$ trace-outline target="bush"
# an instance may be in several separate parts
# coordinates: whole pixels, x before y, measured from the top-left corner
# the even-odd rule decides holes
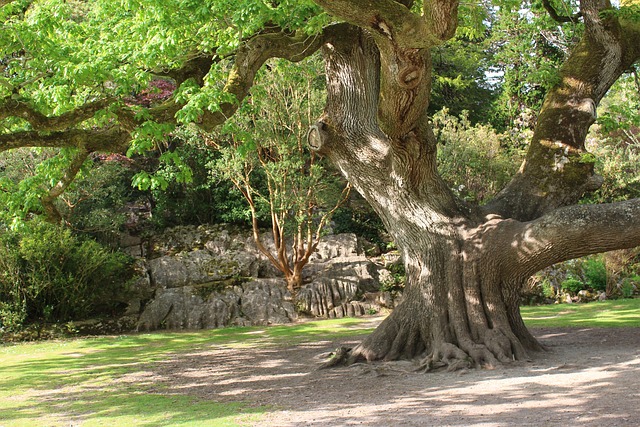
[[[250,225],[250,212],[242,195],[238,192],[230,181],[212,178],[209,168],[210,163],[220,158],[219,153],[207,147],[204,142],[195,136],[188,134],[179,136],[184,139],[184,144],[176,148],[174,152],[181,162],[189,168],[191,175],[189,182],[179,182],[173,177],[179,172],[174,164],[160,164],[155,173],[165,178],[168,184],[166,189],[157,189],[151,190],[154,203],[153,218],[158,228],[172,227],[178,225],[232,223]]]
[[[497,133],[492,127],[478,124],[472,125],[466,111],[459,117],[451,116],[446,108],[433,115],[434,126],[437,130],[436,137],[440,145],[438,152],[438,169],[445,181],[456,194],[468,201],[481,203],[489,199],[499,191],[510,179],[514,175],[523,159],[523,154],[515,141],[509,135]]]
[[[125,209],[126,204],[135,200],[141,196],[130,186],[134,170],[130,160],[118,155],[101,155],[95,157],[90,171],[77,178],[74,186],[65,193],[64,197],[69,203],[58,203],[59,209],[65,219],[73,229],[89,235],[97,241],[115,247],[118,243],[122,232],[128,219]]]
[[[582,290],[591,290],[601,292],[607,290],[607,271],[605,263],[605,259],[602,254],[598,254],[563,262],[552,266],[538,273],[536,276],[540,282],[545,283],[549,289],[547,293],[551,294],[552,291],[560,289],[574,294]]]
[[[605,291],[607,286],[607,273],[604,261],[602,256],[597,256],[595,257],[590,257],[585,259],[583,266],[584,275],[587,285],[594,290],[599,291]]]
[[[579,291],[584,289],[585,285],[583,282],[573,277],[570,277],[566,279],[566,280],[562,282],[561,286],[563,290],[573,293],[578,293]]]
[[[73,234],[66,228],[38,221],[30,221],[19,231],[0,231],[0,330],[17,330],[26,322],[62,322],[97,315],[112,314],[120,308],[120,302],[127,289],[127,282],[132,276],[131,259],[123,253],[113,252],[95,241],[81,238]]]

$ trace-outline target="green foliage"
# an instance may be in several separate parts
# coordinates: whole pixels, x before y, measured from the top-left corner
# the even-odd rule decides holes
[[[29,215],[42,213],[43,209],[41,199],[64,175],[76,151],[69,149],[18,149],[0,153],[0,211],[0,220],[6,224],[18,223]]]
[[[219,147],[220,156],[209,163],[212,180],[226,179],[231,181],[246,200],[256,219],[265,218],[284,230],[288,236],[299,236],[315,235],[316,228],[327,221],[334,206],[340,202],[343,183],[334,172],[329,169],[326,162],[308,151],[306,144],[306,134],[309,126],[320,113],[322,105],[322,90],[324,86],[321,69],[316,57],[294,65],[284,61],[273,61],[269,64],[270,72],[261,76],[260,85],[253,88],[251,99],[232,119],[228,120],[217,135],[215,144]]]
[[[123,209],[126,203],[139,196],[131,187],[131,181],[134,171],[133,162],[121,155],[93,155],[86,162],[73,183],[54,203],[63,218],[73,229],[90,235],[104,243],[115,244],[127,218]],[[67,151],[57,150],[38,150],[20,149],[0,153],[0,191],[0,220],[16,229],[29,217],[42,213],[41,197],[59,180],[68,164]]]
[[[626,133],[635,127],[640,127],[640,81],[638,75],[640,71],[640,66],[634,64],[627,74],[623,75],[612,87],[605,98],[603,99],[599,108],[598,123],[600,126],[600,132],[605,135],[609,135],[617,133],[629,137]]]
[[[542,284],[542,288],[543,296],[547,298],[552,299],[556,297],[556,291],[555,289],[548,280],[543,280]]]
[[[640,286],[640,275],[635,275],[625,278],[622,282],[620,287],[621,293],[623,298],[632,298],[634,294],[638,291],[638,286]]]
[[[597,174],[603,177],[603,185],[595,192],[586,196],[583,200],[586,203],[607,203],[640,197],[640,140],[638,136],[640,127],[640,81],[638,77],[638,72],[635,68],[631,73],[621,78],[611,89],[600,105],[598,123],[593,128],[586,142],[587,149],[595,156],[595,169]]]
[[[381,283],[380,290],[384,292],[390,292],[394,294],[403,291],[406,280],[406,272],[403,263],[399,262],[389,266],[388,269],[391,274],[390,279]]]
[[[125,209],[126,204],[142,196],[131,187],[131,182],[134,168],[130,161],[122,156],[113,155],[111,156],[95,156],[88,166],[90,169],[76,180],[75,185],[61,196],[58,205],[60,212],[70,226],[75,230],[91,237],[104,244],[115,247],[118,243],[128,219]]]
[[[569,277],[561,283],[561,289],[572,293],[575,294],[584,289],[585,285],[582,281],[574,277]]]
[[[557,294],[556,290],[562,290],[575,295],[582,290],[590,290],[599,292],[603,292],[607,290],[607,270],[604,256],[599,254],[571,260],[555,265],[544,270],[536,275],[543,285],[543,289],[545,296],[553,298]]]
[[[467,200],[481,202],[486,200],[502,188],[516,171],[522,160],[523,156],[519,149],[515,147],[509,135],[499,134],[490,126],[480,124],[472,125],[465,111],[460,117],[451,116],[446,108],[433,116],[433,123],[436,130],[436,137],[441,145],[438,152],[439,172],[443,178],[457,194]]]
[[[588,257],[584,260],[583,269],[586,284],[592,289],[598,291],[605,291],[607,286],[607,272],[603,257],[599,255]]]
[[[0,329],[14,329],[29,321],[59,322],[99,314],[107,314],[116,310],[126,291],[127,280],[131,277],[130,260],[123,254],[109,250],[94,241],[74,236],[68,229],[39,221],[30,221],[16,231],[0,230],[0,299],[3,303],[1,308]]]
[[[501,131],[513,126],[521,112],[529,110],[538,111],[547,92],[558,80],[558,71],[573,44],[578,40],[583,29],[581,24],[560,25],[551,18],[540,2],[516,2],[509,0],[501,0],[493,3],[497,8],[492,10],[489,30],[492,56],[490,68],[499,87],[500,95],[495,104],[491,121]],[[569,15],[579,8],[573,0],[555,6],[565,14]],[[535,117],[528,125],[532,127],[535,122]]]
[[[175,164],[161,163],[154,174],[166,177],[167,185],[165,191],[159,188],[151,189],[151,194],[154,205],[152,212],[152,220],[155,226],[161,228],[178,225],[197,224],[236,223],[248,225],[250,220],[250,213],[241,194],[236,191],[230,181],[215,179],[211,177],[208,165],[220,157],[219,153],[205,146],[204,142],[195,135],[184,131],[175,136],[185,141],[172,152],[190,172],[190,180],[178,180],[173,178],[179,171]]]
[[[385,245],[388,240],[384,226],[379,216],[375,213],[371,207],[358,193],[352,192],[345,204],[338,208],[332,217],[332,221],[331,225],[333,233],[353,233],[364,238],[368,241],[381,247]]]
[[[616,8],[612,8],[601,12],[601,16],[608,18],[616,17],[621,19],[635,22],[640,24],[640,5],[634,4],[630,4],[626,5],[623,3],[622,5]]]
[[[489,81],[490,54],[485,40],[476,40],[470,41],[467,37],[463,37],[459,28],[458,36],[445,44],[434,49],[432,55],[433,72],[432,93],[429,105],[429,114],[435,114],[446,107],[452,116],[462,115],[464,111],[468,111],[467,116],[472,123],[486,122],[486,117],[490,116],[497,95],[496,90]],[[470,4],[473,9],[477,8]]]

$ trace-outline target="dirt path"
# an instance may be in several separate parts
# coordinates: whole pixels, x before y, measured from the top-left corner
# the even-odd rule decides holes
[[[259,426],[576,426],[640,426],[640,329],[555,329],[534,329],[534,334],[552,350],[532,360],[490,370],[475,370],[457,373],[414,374],[410,363],[383,364],[374,366],[362,365],[319,371],[313,369],[324,360],[320,355],[346,343],[325,341],[284,348],[252,349],[222,349],[184,355],[156,366],[156,373],[178,393],[219,401],[244,401],[259,405],[268,405],[273,408]]]

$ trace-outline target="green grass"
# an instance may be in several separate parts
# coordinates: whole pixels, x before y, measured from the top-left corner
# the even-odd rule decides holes
[[[0,427],[37,426],[169,426],[236,426],[259,421],[261,416],[271,408],[251,406],[251,402],[219,403],[214,400],[200,400],[180,393],[152,379],[138,378],[134,381],[127,381],[126,374],[143,373],[154,363],[165,360],[176,354],[224,347],[228,348],[286,346],[356,335],[367,332],[366,320],[349,318],[285,326],[233,328],[191,332],[142,334],[7,345],[0,346]]]
[[[586,304],[564,304],[522,307],[521,312],[526,325],[530,327],[640,327],[640,299],[623,299],[598,302],[593,302]]]
[[[282,326],[233,328],[192,332],[159,333],[14,344],[0,346],[0,427],[37,426],[63,427],[74,426],[155,426],[237,426],[260,422],[262,416],[274,408],[254,405],[250,402],[219,403],[212,399],[195,398],[143,374],[151,371],[154,363],[162,362],[177,354],[204,351],[213,348],[263,348],[277,346],[293,346],[303,343],[349,337],[367,332],[371,329],[366,319],[347,318]],[[567,304],[521,308],[527,326],[535,327],[640,327],[640,298],[584,304]],[[138,374],[134,380],[127,376]]]

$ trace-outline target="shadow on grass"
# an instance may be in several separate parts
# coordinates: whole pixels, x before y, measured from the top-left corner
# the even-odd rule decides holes
[[[237,399],[220,404],[215,396],[197,397],[173,392],[174,387],[154,372],[154,366],[164,365],[172,360],[179,360],[185,352],[221,351],[254,347],[263,348],[294,345],[302,340],[320,340],[329,336],[333,338],[356,333],[343,325],[367,324],[364,320],[347,319],[342,321],[301,323],[297,325],[262,328],[233,328],[207,331],[149,334],[0,346],[0,426],[5,427],[17,425],[69,425],[79,421],[84,426],[99,425],[206,425],[236,425],[251,414],[255,416],[266,409],[255,405],[250,406]]]
[[[221,401],[244,400],[271,407],[258,425],[297,426],[357,425],[380,426],[398,425],[409,426],[459,426],[482,425],[505,426],[517,425],[540,426],[590,425],[595,426],[635,426],[640,413],[637,385],[640,380],[640,331],[632,328],[618,329],[586,329],[546,328],[533,331],[554,351],[540,355],[532,362],[515,363],[491,370],[478,370],[456,373],[415,374],[405,365],[379,365],[377,370],[364,365],[323,371],[314,370],[317,354],[335,347],[336,342],[319,342],[302,344],[294,348],[255,349],[250,352],[239,353],[237,349],[194,353],[154,366],[154,372],[172,385],[172,393],[199,397],[216,396]]]
[[[640,327],[640,299],[628,299],[626,300],[615,300],[600,302],[594,302],[586,304],[563,304],[545,305],[533,307],[522,307],[521,312],[526,324],[530,327],[541,327],[545,326],[566,327]]]
[[[212,426],[239,425],[316,426],[357,424],[375,426],[496,425],[555,426],[573,425],[632,426],[640,416],[640,401],[636,386],[640,381],[640,330],[632,328],[609,329],[593,328],[556,328],[534,329],[534,333],[554,350],[528,363],[516,363],[495,369],[470,371],[462,374],[438,373],[424,375],[410,372],[406,365],[379,365],[379,369],[364,365],[320,371],[314,369],[323,360],[317,357],[341,345],[357,342],[371,325],[349,320],[260,328],[239,328],[198,332],[147,334],[132,336],[0,347],[0,425],[6,427],[39,425],[56,426]],[[622,316],[637,314],[635,308],[623,307]],[[541,315],[560,315],[552,311]]]

